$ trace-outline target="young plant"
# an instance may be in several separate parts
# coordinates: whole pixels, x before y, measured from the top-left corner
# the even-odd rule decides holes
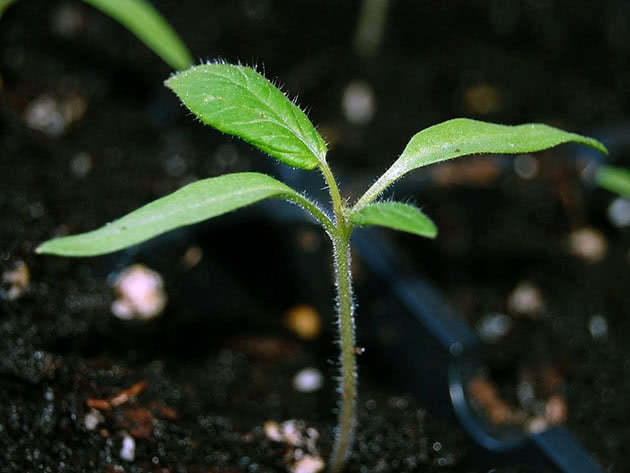
[[[319,170],[327,186],[332,204],[331,214],[299,192],[267,175],[254,172],[235,173],[198,181],[153,202],[97,230],[47,241],[37,248],[37,252],[69,256],[90,256],[112,252],[146,240],[172,229],[211,218],[267,198],[281,198],[300,206],[319,222],[331,240],[335,264],[338,318],[341,343],[341,400],[335,442],[329,465],[332,472],[341,471],[351,449],[355,427],[356,371],[353,302],[350,262],[350,239],[353,229],[358,226],[378,225],[434,239],[438,231],[432,221],[417,208],[407,203],[377,200],[386,188],[412,170],[434,163],[462,156],[480,153],[530,153],[571,141],[588,145],[606,153],[604,146],[596,140],[540,124],[505,126],[461,118],[450,120],[423,130],[413,136],[400,156],[382,176],[351,206],[343,197],[327,161],[327,144],[301,109],[254,69],[240,65],[214,63],[194,67],[173,75],[165,83],[199,119],[225,133],[237,136],[287,165],[308,170]]]

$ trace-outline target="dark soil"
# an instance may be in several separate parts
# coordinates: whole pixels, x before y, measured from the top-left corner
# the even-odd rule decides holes
[[[329,454],[335,418],[336,348],[328,242],[308,224],[265,223],[257,210],[234,214],[197,229],[166,236],[140,249],[94,259],[67,259],[34,255],[35,246],[54,235],[90,230],[192,180],[234,171],[269,169],[268,160],[250,147],[196,123],[161,84],[171,71],[118,24],[81,2],[20,0],[0,21],[0,274],[26,263],[31,283],[18,298],[4,281],[0,301],[0,471],[286,472],[288,446],[267,439],[264,422],[297,419],[318,430],[321,456]],[[392,2],[382,46],[372,57],[361,57],[352,47],[359,2],[177,1],[153,1],[201,60],[218,58],[260,65],[300,99],[331,144],[330,163],[343,174],[354,196],[395,158],[415,131],[457,115],[508,123],[538,121],[628,142],[627,111],[630,106],[630,9],[626,2]],[[537,404],[556,395],[566,408],[566,425],[609,473],[628,471],[630,360],[626,344],[630,334],[629,231],[611,224],[606,210],[615,197],[582,178],[586,150],[566,146],[536,155],[539,171],[528,180],[518,176],[510,159],[476,158],[419,172],[395,189],[395,195],[417,201],[437,222],[442,235],[433,243],[402,235],[393,236],[411,265],[428,277],[471,324],[478,328],[495,313],[508,314],[512,329],[484,347],[489,379],[510,406],[518,406],[523,377],[532,380]],[[400,383],[396,364],[382,366],[369,345],[361,358],[358,443],[348,465],[348,472],[482,471],[511,472],[540,470],[479,455],[473,443],[457,425],[446,422]],[[163,274],[169,299],[165,313],[150,322],[117,320],[110,312],[112,275],[131,262],[144,262]],[[340,103],[346,85],[360,79],[373,89],[377,110],[371,122],[361,125],[345,120]],[[284,312],[297,304],[308,304],[320,313],[324,328],[315,340],[303,341],[284,325]],[[567,250],[570,234],[582,228],[596,228],[606,242],[607,250],[598,262],[588,262]],[[538,287],[544,304],[534,315],[514,313],[507,301],[510,295],[524,281]],[[291,386],[294,374],[305,367],[318,367],[327,381],[316,393],[299,393]],[[360,293],[370,287],[357,257],[358,314],[387,310]],[[203,248],[202,263],[189,269],[181,263],[185,251],[195,244]],[[124,436],[135,438],[135,461],[120,459]],[[628,147],[611,146],[611,160],[630,166]],[[44,123],[36,126],[30,113],[37,103],[49,106]],[[129,387],[139,392],[118,406],[110,404]],[[97,428],[88,429],[85,416],[103,415]],[[604,320],[608,332],[593,332],[592,324]]]

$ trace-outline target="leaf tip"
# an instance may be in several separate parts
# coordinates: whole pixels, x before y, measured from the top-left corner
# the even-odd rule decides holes
[[[178,74],[180,74],[180,72],[173,72],[168,78],[163,81],[163,84],[167,87],[172,90],[174,89],[173,84],[173,83],[176,79]]]
[[[35,248],[35,253],[38,254],[54,254],[54,248],[51,248],[51,243],[56,239],[51,239],[53,240],[48,240],[41,243]]]
[[[608,156],[609,154],[609,152],[606,146],[598,140],[592,139],[592,141],[591,146],[592,146],[600,151],[605,155]]]
[[[57,239],[52,239],[39,244],[35,249],[35,253],[39,255],[42,254],[56,254],[55,250],[54,245],[50,245]]]

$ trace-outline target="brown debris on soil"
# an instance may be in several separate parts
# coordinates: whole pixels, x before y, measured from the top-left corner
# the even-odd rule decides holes
[[[131,398],[136,396],[142,392],[147,387],[148,383],[145,379],[119,392],[113,396],[107,399],[86,399],[86,405],[91,408],[102,410],[110,410],[115,407],[117,407],[127,402]]]

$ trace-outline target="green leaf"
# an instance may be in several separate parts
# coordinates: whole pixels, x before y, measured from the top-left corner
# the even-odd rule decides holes
[[[365,225],[378,225],[434,239],[437,235],[437,229],[432,220],[417,208],[408,204],[397,202],[384,201],[371,204],[351,213],[349,217],[352,223],[362,226]]]
[[[598,168],[596,175],[596,182],[602,187],[612,192],[614,192],[626,198],[630,198],[630,170],[612,166],[603,165]]]
[[[269,176],[258,173],[236,173],[198,181],[188,185],[171,194],[146,205],[113,222],[93,231],[77,235],[58,238],[46,241],[36,249],[37,253],[46,253],[67,256],[92,256],[113,252],[141,242],[173,229],[208,219],[267,198],[276,197],[286,198],[300,203],[300,195],[289,187]]]
[[[484,153],[510,154],[536,152],[567,142],[574,142],[590,146],[608,154],[606,149],[598,140],[567,132],[542,124],[527,124],[515,126],[498,125],[469,119],[460,118],[447,121],[425,129],[413,136],[400,157],[362,197],[357,203],[357,209],[375,199],[385,188],[408,172],[421,167],[442,161],[466,155]]]
[[[0,19],[8,7],[14,3],[15,3],[16,0],[0,0]]]
[[[281,161],[297,168],[312,169],[324,161],[327,149],[324,141],[305,114],[278,89],[270,82],[250,67],[218,63],[193,67],[174,75],[166,81],[165,85],[174,91],[185,105],[203,122],[231,135],[235,135]]]
[[[120,23],[136,36],[175,70],[181,70],[190,66],[193,62],[192,55],[174,30],[153,6],[147,0],[82,0],[100,10]]]

